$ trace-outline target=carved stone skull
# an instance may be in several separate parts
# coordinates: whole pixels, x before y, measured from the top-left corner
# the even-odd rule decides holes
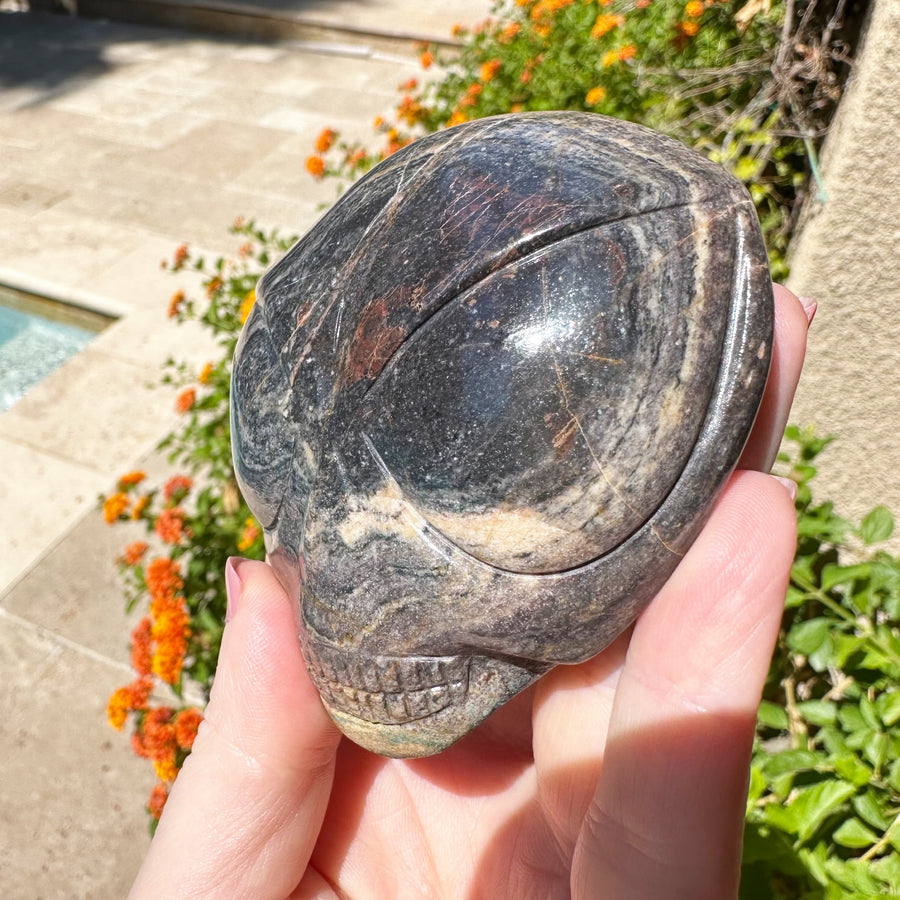
[[[586,113],[545,113],[497,117],[442,131],[399,151],[364,177],[263,278],[236,353],[233,374],[233,448],[240,488],[265,529],[269,560],[297,603],[299,636],[310,673],[332,718],[353,741],[386,756],[422,756],[442,750],[554,665],[580,662],[599,652],[629,625],[667,579],[701,527],[748,437],[767,377],[772,337],[772,294],[766,257],[753,205],[741,185],[720,168],[674,141],[634,125]]]

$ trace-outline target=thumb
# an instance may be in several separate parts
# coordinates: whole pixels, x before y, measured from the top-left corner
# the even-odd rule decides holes
[[[300,653],[292,602],[271,570],[265,563],[233,559],[228,562],[229,612],[210,700],[192,751],[176,781],[150,849],[129,898],[224,897],[285,898],[302,878],[318,835],[330,795],[339,733],[329,720],[310,681]]]

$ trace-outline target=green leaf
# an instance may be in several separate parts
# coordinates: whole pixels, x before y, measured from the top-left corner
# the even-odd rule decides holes
[[[889,509],[882,504],[873,509],[863,518],[859,530],[859,534],[864,543],[868,545],[885,541],[892,535],[894,527],[894,519]]]
[[[870,782],[872,775],[872,770],[867,766],[852,752],[846,752],[832,758],[830,761],[839,776],[857,786],[863,786]]]
[[[862,794],[855,796],[852,800],[853,808],[864,821],[873,827],[883,831],[888,827],[889,823],[880,806],[873,790],[871,789]]]
[[[792,651],[808,656],[816,650],[827,637],[831,626],[831,621],[823,616],[795,624],[787,634],[787,644]]]
[[[852,705],[844,704],[839,711],[838,717],[843,730],[849,733],[855,732],[863,729],[867,726],[858,707]]]
[[[886,759],[888,744],[888,735],[882,732],[876,732],[863,748],[863,754],[873,766],[877,773],[880,771]]]
[[[870,563],[856,563],[858,564],[844,566],[836,564],[828,564],[822,569],[821,584],[823,590],[828,591],[840,584],[851,584],[858,580],[864,580],[870,577],[872,567]]]
[[[810,724],[821,726],[827,726],[835,724],[837,720],[838,708],[836,703],[832,701],[818,700],[811,700],[802,702],[797,704],[797,709]]]
[[[758,712],[758,721],[762,726],[776,730],[786,730],[789,726],[789,718],[786,710],[781,706],[770,701],[763,700],[760,704]],[[900,693],[896,696],[900,697]]]
[[[885,726],[890,727],[900,721],[900,690],[881,694],[876,701],[876,709],[881,719]]]
[[[869,728],[876,730],[880,728],[880,723],[875,704],[865,696],[859,698],[859,709],[862,719]]]
[[[828,816],[837,811],[857,790],[854,786],[845,782],[832,780],[819,783],[803,791],[791,805],[797,817],[798,825],[797,833],[800,840],[805,841],[811,837]]]
[[[797,750],[788,750],[771,756],[763,765],[762,769],[766,776],[771,779],[788,772],[796,772],[814,770],[823,762],[822,756],[812,751],[799,749]]]
[[[878,840],[878,835],[857,818],[852,818],[844,822],[834,833],[833,837],[834,841],[842,846],[856,849],[870,846]]]
[[[751,767],[748,791],[747,804],[747,813],[749,813],[756,801],[762,797],[766,790],[767,784],[766,779],[757,765]]]

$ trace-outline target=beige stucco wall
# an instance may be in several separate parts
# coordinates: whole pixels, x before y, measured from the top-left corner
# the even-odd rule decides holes
[[[821,457],[817,497],[834,500],[838,511],[857,519],[877,503],[886,503],[900,520],[900,225],[900,0],[875,0],[857,64],[824,149],[822,161],[827,197],[824,203],[815,203],[793,249],[790,288],[820,302],[811,333],[807,362],[792,415],[794,423],[815,423],[821,432],[839,437]],[[891,548],[900,551],[900,536],[895,535]]]

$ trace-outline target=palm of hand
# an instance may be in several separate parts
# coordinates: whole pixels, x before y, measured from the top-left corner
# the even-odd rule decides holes
[[[417,760],[388,760],[369,753],[345,741],[339,749],[334,790],[311,865],[327,881],[351,897],[501,897],[532,898],[568,897],[573,858],[599,771],[616,679],[626,645],[621,640],[604,655],[578,667],[555,670],[492,717],[482,727],[440,756]],[[569,719],[564,709],[576,704],[582,712],[576,720]]]

